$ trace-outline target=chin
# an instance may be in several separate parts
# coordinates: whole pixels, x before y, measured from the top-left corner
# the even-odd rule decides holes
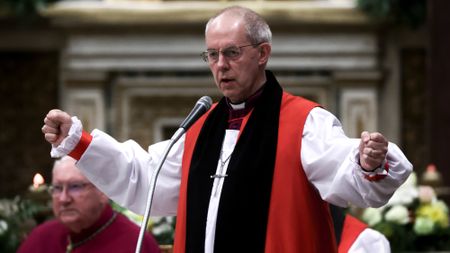
[[[240,102],[240,96],[237,96],[236,92],[232,90],[225,90],[224,92],[223,90],[223,95],[228,98],[231,102],[236,103],[236,102]]]
[[[67,224],[65,223],[70,223],[77,222],[79,217],[75,215],[61,215],[58,217],[61,222]]]
[[[78,221],[79,217],[78,213],[74,211],[67,211],[59,213],[58,218],[61,222],[66,224],[67,223],[72,223]]]

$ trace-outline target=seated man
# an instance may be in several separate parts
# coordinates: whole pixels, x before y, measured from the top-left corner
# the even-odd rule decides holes
[[[349,214],[346,214],[342,208],[330,204],[330,209],[333,220],[336,240],[338,245],[338,253],[370,253],[374,252],[381,253],[391,253],[389,242],[385,236],[381,233],[368,227],[368,225],[357,219]]]
[[[55,162],[53,169],[52,185],[50,191],[52,198],[53,211],[56,219],[45,222],[34,229],[20,247],[18,253],[31,252],[35,253],[70,252],[111,252],[118,253],[135,252],[140,228],[124,216],[114,211],[109,204],[109,199],[84,177],[75,165],[75,160],[67,156]],[[154,253],[160,252],[158,245],[155,240],[150,234],[146,234],[142,245],[141,252]]]

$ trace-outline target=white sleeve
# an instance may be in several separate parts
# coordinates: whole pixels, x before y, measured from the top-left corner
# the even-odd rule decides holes
[[[112,200],[136,213],[143,214],[145,209],[151,174],[159,162],[159,158],[166,148],[167,142],[160,142],[149,147],[149,152],[145,151],[139,144],[132,140],[130,140],[120,143],[110,136],[103,132],[95,129],[91,134],[93,137],[92,141],[85,152],[77,163],[77,167],[81,169],[86,177],[91,181]],[[181,175],[181,165],[184,143],[184,135],[171,149],[161,170],[158,177],[152,203],[151,216],[160,216],[175,215],[176,213]]]
[[[344,207],[351,203],[360,207],[378,207],[383,205],[387,202],[394,192],[407,178],[412,170],[412,166],[396,144],[389,143],[387,157],[387,162],[389,166],[389,170],[385,178],[378,181],[370,181],[366,179],[363,171],[358,162],[359,158],[358,150],[360,139],[353,138],[349,138],[345,135],[339,120],[331,113],[319,107],[312,110],[306,120],[303,133],[301,155],[302,165],[309,180],[318,190],[323,199],[333,204]]]
[[[375,230],[368,228],[366,228],[357,238],[350,248],[348,253],[370,253],[374,252],[381,253],[390,253],[391,251],[389,242],[385,236],[381,233]]]

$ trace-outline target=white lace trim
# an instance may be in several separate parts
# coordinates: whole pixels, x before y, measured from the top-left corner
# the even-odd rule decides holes
[[[74,116],[70,119],[72,119],[72,124],[67,137],[61,142],[59,146],[56,146],[52,145],[52,149],[50,153],[52,158],[58,158],[68,154],[74,149],[79,142],[81,137],[83,128],[82,125],[81,121],[75,116]]]

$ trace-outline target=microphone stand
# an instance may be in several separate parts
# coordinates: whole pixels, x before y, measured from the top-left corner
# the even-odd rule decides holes
[[[164,151],[162,156],[157,166],[152,175],[149,188],[144,216],[141,225],[135,253],[140,253],[141,251],[142,243],[147,226],[150,215],[150,212],[152,204],[153,196],[155,188],[158,175],[166,159],[169,152],[178,139],[187,131],[185,129],[180,127],[175,133],[170,140]]]
[[[146,206],[143,220],[141,224],[140,231],[136,247],[135,253],[140,253],[145,232],[148,222],[153,198],[154,190],[156,185],[156,181],[163,164],[165,161],[170,150],[173,146],[192,124],[211,107],[212,102],[211,98],[207,96],[204,96],[199,99],[189,115],[181,124],[177,131],[174,133],[162,155],[156,169],[154,170],[151,178],[149,190],[148,192]]]

